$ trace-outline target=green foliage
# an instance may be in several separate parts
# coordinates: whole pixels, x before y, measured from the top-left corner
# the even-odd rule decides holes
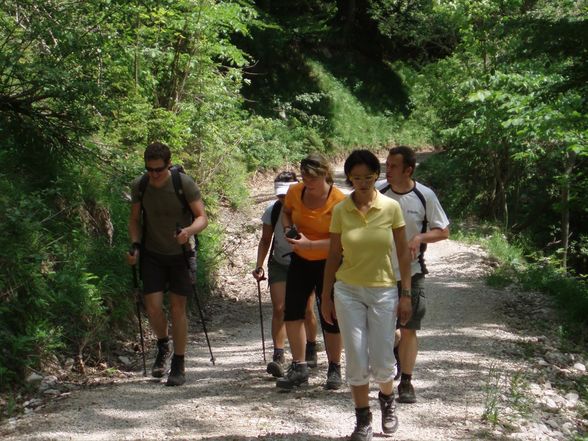
[[[523,243],[517,244],[513,238],[509,239],[497,228],[492,233],[482,236],[473,232],[469,233],[471,237],[477,237],[476,241],[481,243],[487,250],[492,260],[497,261],[497,266],[487,278],[488,283],[493,286],[502,287],[515,284],[525,290],[543,292],[549,294],[555,301],[562,313],[562,323],[563,331],[571,341],[585,341],[588,328],[588,284],[585,278],[575,277],[562,270],[557,259],[553,257],[547,257],[540,253],[528,253],[528,244]]]
[[[550,247],[549,252],[558,256],[563,267],[571,266],[581,274],[586,273],[586,260],[581,250],[587,233],[585,225],[577,220],[586,216],[585,189],[588,184],[586,173],[588,119],[585,112],[586,82],[584,66],[588,60],[586,45],[586,15],[579,2],[565,2],[557,6],[542,1],[531,4],[515,0],[506,3],[456,1],[454,14],[461,15],[454,23],[459,34],[459,44],[451,56],[422,68],[412,88],[415,112],[412,120],[424,121],[432,131],[432,142],[445,147],[446,153],[423,170],[428,179],[442,192],[452,215],[461,217],[472,216],[498,222],[516,235],[524,232],[530,243],[541,248]],[[429,115],[429,123],[420,115]],[[559,35],[553,40],[545,35]]]

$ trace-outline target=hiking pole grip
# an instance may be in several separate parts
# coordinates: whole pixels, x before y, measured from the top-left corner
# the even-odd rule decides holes
[[[215,363],[215,358],[213,354],[207,330],[205,322],[202,308],[200,303],[196,286],[196,274],[194,274],[192,278],[191,276],[193,292],[202,325],[209,351],[211,357],[210,360],[214,367]],[[181,244],[182,250],[187,269],[190,274],[191,268],[188,253],[185,244]],[[176,223],[176,236],[180,233],[182,229],[179,223]]]

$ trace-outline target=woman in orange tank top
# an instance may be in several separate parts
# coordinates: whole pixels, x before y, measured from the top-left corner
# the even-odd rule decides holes
[[[315,342],[307,341],[304,325],[305,311],[308,299],[314,290],[318,301],[321,295],[325,264],[329,247],[329,229],[333,207],[346,197],[333,183],[332,173],[325,158],[318,154],[312,154],[301,161],[300,167],[302,182],[289,188],[284,205],[282,220],[285,233],[293,247],[293,252],[287,276],[284,320],[293,358],[292,364],[285,376],[277,380],[277,388],[290,389],[308,384],[308,368],[316,366]],[[320,316],[329,366],[327,373],[326,389],[339,389],[342,383],[340,365],[342,343],[337,323],[329,324]]]

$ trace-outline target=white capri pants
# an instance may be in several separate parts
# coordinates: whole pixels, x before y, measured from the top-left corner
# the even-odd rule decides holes
[[[338,280],[334,285],[334,299],[336,311],[346,356],[346,378],[349,385],[354,386],[369,384],[370,376],[378,383],[385,383],[393,380],[396,372],[396,362],[394,354],[394,338],[398,297],[397,287],[365,287],[349,285]]]

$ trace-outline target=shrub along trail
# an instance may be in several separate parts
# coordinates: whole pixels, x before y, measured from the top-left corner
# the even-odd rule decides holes
[[[348,387],[336,392],[323,390],[326,368],[325,352],[319,353],[319,367],[313,370],[309,388],[283,394],[276,390],[274,380],[266,373],[262,355],[256,285],[250,275],[260,231],[259,216],[273,196],[271,181],[260,177],[252,187],[253,199],[246,212],[225,212],[227,265],[223,268],[217,289],[207,309],[209,334],[217,364],[212,366],[200,324],[193,317],[187,360],[187,384],[172,389],[137,373],[108,385],[72,391],[66,399],[50,401],[26,415],[11,419],[0,427],[2,440],[207,440],[211,441],[278,440],[333,440],[348,436],[354,427],[354,413]],[[586,428],[585,410],[578,402],[573,379],[580,376],[583,361],[574,355],[557,352],[549,334],[538,330],[528,317],[537,322],[549,320],[551,310],[547,301],[540,296],[508,290],[494,290],[485,285],[483,277],[489,269],[489,262],[481,248],[449,240],[429,247],[428,258],[430,273],[427,282],[428,311],[421,337],[421,348],[414,379],[418,402],[412,405],[398,404],[400,424],[395,440],[450,440],[507,439],[532,440],[569,439]],[[263,309],[268,360],[271,355],[270,318],[271,309],[267,287],[263,285]],[[374,418],[375,440],[381,437],[380,416],[375,388],[370,395]],[[486,411],[490,421],[481,418]]]

